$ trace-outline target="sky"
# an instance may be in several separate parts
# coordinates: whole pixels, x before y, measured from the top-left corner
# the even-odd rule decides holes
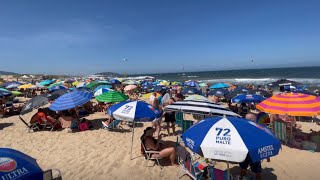
[[[102,72],[112,72],[133,74],[171,72],[181,72],[184,66],[184,71],[200,71],[257,68],[303,66],[320,66],[320,1],[316,0],[240,0],[143,0],[116,0],[110,1],[90,0],[36,0],[21,1],[15,0],[0,0],[0,70],[21,73],[63,74],[70,75],[84,75]]]

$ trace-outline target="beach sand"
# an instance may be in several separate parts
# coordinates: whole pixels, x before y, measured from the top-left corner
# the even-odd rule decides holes
[[[133,147],[134,151],[133,156],[136,159],[130,160],[131,132],[114,132],[102,129],[99,129],[101,123],[100,119],[105,117],[103,113],[99,112],[86,117],[94,123],[95,129],[83,132],[68,133],[63,131],[28,133],[24,124],[19,120],[18,116],[0,119],[0,147],[5,147],[17,149],[35,158],[43,169],[57,168],[61,170],[63,179],[111,179],[176,179],[181,167],[177,167],[167,166],[169,161],[164,161],[164,168],[162,170],[150,160],[149,165],[152,167],[147,167],[147,162],[140,154],[140,144],[139,139],[145,127],[150,126],[150,123],[139,123],[139,125],[135,130],[134,143]],[[314,153],[285,146],[284,145],[279,155],[272,158],[270,163],[263,161],[262,166],[264,179],[319,179],[320,173],[318,169],[320,162],[320,158],[319,153]],[[310,123],[302,123],[304,131],[308,131],[311,127],[315,130],[320,130],[320,126]],[[176,142],[176,137],[172,136],[163,138],[164,141],[171,141],[172,145]],[[216,167],[222,169],[226,169],[226,163],[222,162],[218,162]],[[231,172],[237,174],[240,168],[231,166]],[[186,174],[182,179],[190,179]],[[129,128],[124,125],[124,130]],[[166,135],[166,130],[161,132]]]

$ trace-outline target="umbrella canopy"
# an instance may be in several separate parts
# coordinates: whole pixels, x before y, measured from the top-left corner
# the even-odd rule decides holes
[[[232,103],[258,103],[264,100],[265,98],[259,95],[247,94],[242,94],[237,96],[231,99]]]
[[[238,87],[236,88],[228,94],[226,96],[227,99],[231,99],[238,95],[243,94],[247,94],[251,93],[251,90],[246,88],[240,87]]]
[[[87,83],[83,82],[82,82],[77,85],[76,86],[77,88],[82,87],[86,87]]]
[[[152,84],[148,84],[150,85],[143,86],[142,89],[145,90],[150,90],[151,91],[154,87],[154,85]]]
[[[143,86],[153,85],[153,82],[147,81],[141,84]]]
[[[151,91],[156,92],[160,92],[164,90],[168,90],[167,89],[165,86],[159,85],[157,86],[153,86],[153,89],[152,87]]]
[[[9,90],[4,88],[0,88],[0,91],[11,93],[10,92]]]
[[[44,80],[40,82],[37,86],[45,86],[49,85],[54,81],[50,80]]]
[[[74,92],[67,93],[61,96],[54,101],[49,108],[50,109],[54,111],[61,111],[71,109],[86,103],[91,100],[92,96],[93,98],[93,93],[88,91],[72,91]]]
[[[272,97],[267,99],[256,105],[256,108],[264,112],[269,113],[284,115],[297,116],[311,116],[320,115],[320,98],[315,96],[305,94],[297,93],[283,93],[285,94],[280,94],[272,96]]]
[[[49,94],[48,97],[49,100],[54,100],[63,95],[69,92],[65,89],[59,89],[61,90],[56,90]]]
[[[48,104],[49,101],[47,97],[43,96],[39,95],[41,96],[36,96],[26,102],[25,106],[23,107],[20,113],[22,115],[26,114],[27,113],[32,112],[33,109],[36,109],[47,104]]]
[[[184,88],[182,92],[183,95],[188,95],[201,94],[201,93],[198,89],[190,87],[186,87],[188,88]]]
[[[200,83],[199,86],[202,87],[206,87],[207,85],[207,83]]]
[[[130,91],[135,89],[138,87],[135,85],[127,85],[124,89],[124,91]]]
[[[5,87],[8,89],[10,89],[19,87],[21,84],[15,83],[11,83]]]
[[[116,79],[114,79],[110,80],[110,83],[113,84],[121,84],[121,82],[120,81]]]
[[[11,91],[12,94],[16,96],[22,95],[24,93],[17,91]]]
[[[36,160],[29,156],[19,151],[13,149],[7,148],[0,148],[0,177],[2,177],[2,179],[27,179],[42,180],[43,178],[43,172],[42,170],[37,163]]]
[[[62,85],[59,85],[55,86],[51,88],[49,88],[49,91],[52,91],[50,92],[58,90],[68,89],[64,86]]]
[[[106,81],[100,82],[92,81],[94,82],[91,82],[85,86],[91,89],[95,89],[97,87],[101,85],[110,85],[110,83]]]
[[[50,84],[47,88],[49,89],[54,87],[57,86],[64,84],[62,82],[58,82],[56,83]]]
[[[209,91],[208,95],[220,97],[222,97],[230,93],[228,90],[224,89],[217,89]]]
[[[30,89],[36,87],[32,84],[25,84],[18,87],[20,89]]]
[[[192,96],[188,96],[188,97],[184,99],[187,100],[196,101],[209,102],[213,103],[212,100],[209,99],[203,96],[199,95],[190,95]]]
[[[195,81],[188,81],[184,83],[185,86],[194,87],[200,87],[198,83]]]
[[[76,87],[76,86],[80,84],[82,82],[76,81],[71,84]]]
[[[215,84],[209,87],[211,89],[216,89],[227,88],[231,87],[227,84],[222,83],[218,83],[216,84]]]
[[[170,84],[172,85],[183,85],[183,83],[175,81]]]
[[[102,89],[97,89],[99,90],[95,91],[94,95],[95,97],[100,95],[104,93],[106,93],[110,91],[114,91],[112,89],[106,88],[100,88]]]
[[[130,98],[126,95],[120,92],[116,91],[110,91],[106,93],[104,93],[96,97],[96,99],[100,102],[119,102],[124,101]]]
[[[224,115],[229,116],[235,116],[239,117],[241,116],[237,114],[228,109],[221,105],[215,103],[205,102],[193,101],[187,100],[189,101],[184,100],[186,101],[178,101],[170,105],[166,106],[165,106],[164,110],[168,112],[173,111],[178,111],[186,113],[199,114],[209,115],[222,116]]]
[[[273,95],[268,92],[264,90],[250,90],[250,93],[255,94],[262,96],[266,98],[268,98],[272,96]]]
[[[267,127],[248,120],[247,119],[227,117],[217,117],[215,118],[210,118],[203,120],[189,128],[182,136],[184,143],[189,149],[196,153],[201,155],[206,158],[235,162],[243,162],[248,154],[253,162],[257,162],[264,159],[277,155],[281,147],[281,143]]]
[[[103,88],[110,89],[113,87],[110,85],[100,85],[98,86],[94,89],[94,92],[98,91],[98,90]]]
[[[5,89],[1,88],[0,91],[0,97],[5,96],[10,96],[13,94],[11,92]]]
[[[144,95],[141,97],[144,99],[149,99],[153,93],[148,93]],[[156,98],[159,98],[157,97],[161,96],[161,94],[157,92],[156,94]]]
[[[112,116],[116,119],[121,120],[133,122],[134,121],[140,121],[144,122],[147,121],[151,121],[158,117],[160,115],[159,111],[155,110],[153,106],[142,101],[124,101],[126,102],[121,102],[110,107],[109,108],[107,113]]]

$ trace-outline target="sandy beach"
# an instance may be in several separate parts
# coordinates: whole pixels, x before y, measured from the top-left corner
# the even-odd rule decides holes
[[[176,179],[181,167],[167,166],[169,161],[163,161],[164,168],[162,170],[151,162],[147,165],[147,161],[140,154],[140,145],[139,140],[144,128],[149,126],[151,123],[141,123],[135,130],[133,149],[133,155],[134,159],[130,161],[130,154],[131,132],[114,132],[103,129],[100,129],[101,118],[106,117],[102,112],[98,112],[87,117],[94,123],[94,129],[89,131],[70,133],[62,131],[47,132],[45,131],[32,133],[28,133],[24,124],[19,120],[18,116],[0,119],[0,146],[13,148],[21,151],[35,158],[43,169],[57,168],[61,170],[63,179],[126,179],[130,176],[130,179]],[[262,165],[263,169],[262,174],[265,179],[312,179],[316,180],[320,175],[320,173],[316,167],[320,164],[320,154],[288,147],[283,145],[280,154],[272,158],[270,163],[263,161]],[[311,127],[315,130],[320,130],[320,126],[318,126],[313,123],[301,123],[304,131],[308,132]],[[163,140],[175,144],[176,136],[164,137]],[[218,162],[216,168],[226,170],[226,163],[222,162]],[[231,173],[238,174],[239,169],[237,165],[231,165]],[[186,174],[182,179],[190,179]],[[166,130],[160,132],[167,135]],[[122,128],[129,129],[126,125]],[[255,175],[249,174],[253,177]]]

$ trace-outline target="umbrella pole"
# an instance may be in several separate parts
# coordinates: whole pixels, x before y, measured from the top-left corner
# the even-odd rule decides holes
[[[134,135],[135,122],[133,121],[132,135],[131,149],[131,161],[133,159],[132,156],[133,143]]]
[[[227,170],[228,178],[226,179],[230,180],[230,174],[229,161],[227,161]]]

